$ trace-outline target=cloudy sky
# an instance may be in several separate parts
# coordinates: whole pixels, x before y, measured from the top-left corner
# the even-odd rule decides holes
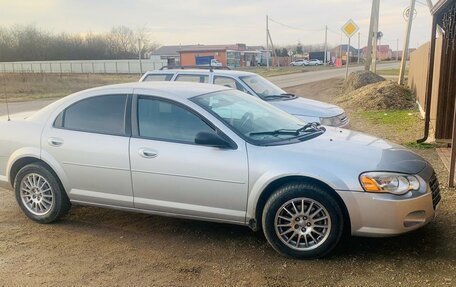
[[[267,13],[274,22],[270,21],[270,31],[275,45],[295,44],[299,41],[304,44],[322,43],[324,39],[324,26],[329,25],[328,41],[335,46],[341,42],[341,27],[350,17],[360,26],[361,46],[366,45],[366,36],[368,29],[371,4],[371,0],[216,0],[44,0],[0,0],[0,26],[21,25],[33,24],[42,29],[54,32],[95,33],[109,31],[112,26],[126,25],[134,29],[146,26],[154,41],[163,44],[212,44],[245,43],[249,45],[265,45],[265,17]],[[382,43],[390,44],[396,50],[396,39],[401,46],[405,23],[402,12],[409,4],[409,0],[381,0],[379,28],[385,34]],[[412,32],[411,47],[415,47],[429,40],[431,19],[425,0],[417,0],[417,13]],[[348,42],[344,36],[342,43]],[[355,47],[358,39],[354,39]]]

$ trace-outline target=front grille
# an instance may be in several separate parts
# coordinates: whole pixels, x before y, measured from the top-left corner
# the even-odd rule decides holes
[[[341,125],[345,125],[348,121],[348,118],[345,113],[341,113],[343,114],[338,115],[338,117],[340,121]]]
[[[430,189],[432,193],[433,208],[435,209],[438,203],[440,202],[441,198],[439,184],[439,182],[437,178],[435,172],[431,177],[429,183]]]

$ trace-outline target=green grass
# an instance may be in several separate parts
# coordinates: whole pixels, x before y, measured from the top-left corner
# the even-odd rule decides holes
[[[408,147],[408,148],[417,149],[432,149],[438,147],[439,147],[439,145],[435,143],[418,143],[415,141],[407,143],[404,145]]]
[[[399,76],[400,69],[398,68],[393,68],[389,69],[377,70],[377,74],[387,76]],[[405,74],[406,75],[408,75],[408,69],[406,69]]]
[[[409,126],[417,121],[419,113],[414,110],[394,110],[390,111],[374,111],[358,112],[362,117],[370,121],[375,124],[378,124],[390,126]]]

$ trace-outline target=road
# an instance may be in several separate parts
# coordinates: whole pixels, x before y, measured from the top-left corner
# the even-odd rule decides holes
[[[345,73],[345,67],[340,69],[325,69],[325,70],[291,74],[269,77],[268,79],[277,85],[282,88],[287,88],[328,79],[344,77]],[[10,114],[17,114],[12,117],[20,118],[28,115],[33,111],[37,110],[53,102],[55,100],[36,100],[38,101],[33,101],[10,103],[9,106]],[[398,62],[390,62],[377,65],[379,69],[387,69],[400,67]],[[0,117],[4,117],[6,114],[6,107],[3,102],[0,106]],[[350,72],[362,70],[364,66],[354,66],[348,69]]]
[[[301,73],[290,74],[271,77],[268,78],[270,81],[282,88],[287,88],[300,85],[332,78],[337,78],[345,76],[345,67],[340,69],[331,69]],[[399,68],[399,62],[390,62],[378,64],[378,69],[384,69]],[[364,66],[354,66],[349,68],[349,72],[359,71],[364,69]]]

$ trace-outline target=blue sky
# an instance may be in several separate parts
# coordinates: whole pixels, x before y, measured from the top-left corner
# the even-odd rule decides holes
[[[270,31],[275,45],[295,44],[299,41],[304,44],[322,43],[324,39],[323,27],[327,24],[330,30],[328,37],[330,43],[337,46],[341,41],[340,27],[351,17],[360,27],[362,47],[366,44],[371,4],[371,0],[274,0],[132,0],[128,1],[110,0],[37,0],[33,1],[15,0],[0,0],[0,26],[35,24],[40,28],[54,32],[94,33],[105,32],[114,26],[124,25],[134,28],[147,27],[153,40],[162,44],[209,44],[244,43],[251,45],[265,45],[265,15],[267,14],[274,20],[300,29],[292,29],[270,22]],[[401,46],[405,23],[402,13],[409,4],[409,0],[381,0],[380,15],[380,29],[384,35],[382,42],[391,45],[395,50],[397,38]],[[411,47],[415,47],[429,40],[430,34],[431,18],[425,0],[417,0],[417,13],[412,32]],[[346,37],[342,37],[342,42],[347,43]],[[352,43],[357,44],[357,38]]]

